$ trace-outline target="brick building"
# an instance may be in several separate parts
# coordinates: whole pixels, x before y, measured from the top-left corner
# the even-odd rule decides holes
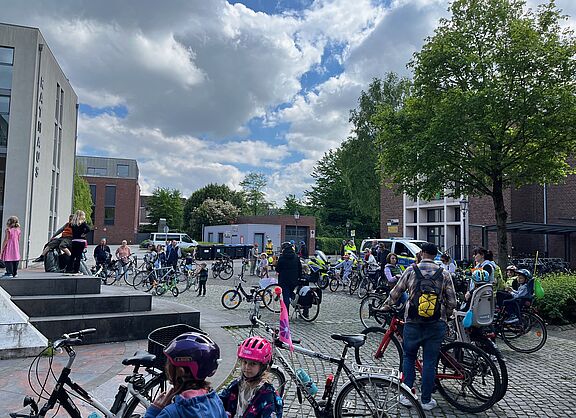
[[[464,254],[469,253],[471,248],[485,244],[497,254],[497,236],[494,227],[496,223],[492,199],[488,197],[463,199],[443,197],[430,201],[413,200],[404,195],[395,195],[391,189],[381,188],[381,237],[400,236],[427,240],[435,243],[442,249],[458,259]],[[568,235],[570,229],[576,227],[576,176],[569,176],[563,184],[543,186],[531,185],[505,191],[504,198],[508,216],[508,224],[517,225],[524,223],[543,224],[534,226],[533,230],[550,228],[562,231],[565,228],[565,234],[548,235],[520,232],[508,233],[509,254],[516,256],[533,255],[537,249],[542,256],[568,258],[574,263],[576,259],[576,234]]]
[[[89,243],[98,243],[101,238],[106,238],[109,244],[120,244],[123,239],[127,240],[129,244],[137,243],[136,235],[138,231],[140,204],[140,190],[138,182],[139,173],[137,162],[133,160],[101,157],[77,156],[76,161],[81,176],[85,178],[90,186],[93,204],[92,209],[92,218],[94,229],[89,239]]]

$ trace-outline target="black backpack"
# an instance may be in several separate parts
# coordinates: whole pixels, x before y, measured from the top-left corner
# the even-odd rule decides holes
[[[416,281],[415,292],[410,297],[410,304],[408,312],[408,318],[415,322],[421,322],[425,323],[439,321],[441,314],[441,310],[443,283],[443,268],[439,268],[433,275],[424,276],[418,267],[414,264],[413,268],[416,276]]]

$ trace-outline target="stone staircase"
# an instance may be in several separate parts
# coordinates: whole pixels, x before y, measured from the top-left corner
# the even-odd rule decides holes
[[[97,332],[87,337],[86,343],[96,343],[146,339],[149,333],[156,328],[177,323],[183,323],[200,328],[200,312],[187,306],[142,292],[119,286],[102,286],[99,278],[84,276],[67,276],[54,273],[29,272],[19,271],[18,278],[0,279],[0,285],[11,297],[12,302],[30,317],[29,322],[51,341],[65,333],[87,328],[96,328]]]

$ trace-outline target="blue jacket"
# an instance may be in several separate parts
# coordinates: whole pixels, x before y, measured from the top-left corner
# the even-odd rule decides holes
[[[208,393],[190,398],[185,398],[180,395],[176,396],[172,404],[168,405],[162,409],[152,404],[146,411],[145,418],[227,418],[222,402],[214,390]]]

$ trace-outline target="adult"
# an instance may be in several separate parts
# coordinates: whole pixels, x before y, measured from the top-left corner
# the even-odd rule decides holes
[[[384,273],[387,282],[390,287],[394,286],[402,276],[402,271],[398,263],[398,256],[394,253],[389,253],[386,259],[386,264],[384,268],[385,272]]]
[[[451,259],[449,255],[445,253],[442,253],[440,257],[441,265],[444,269],[452,274],[456,273],[456,266],[455,262]]]
[[[166,248],[166,264],[167,266],[171,266],[175,268],[177,268],[178,261],[180,257],[180,249],[179,249],[177,241],[173,240],[172,240],[168,246]]]
[[[345,247],[347,243],[347,241],[346,240],[342,240],[342,244],[341,242],[339,253],[341,258],[343,257],[346,251],[345,252]]]
[[[349,239],[344,247],[344,253],[352,253],[357,254],[357,249],[353,239]]]
[[[4,261],[6,269],[5,277],[17,277],[17,270],[20,259],[19,238],[20,240],[21,231],[18,217],[12,216],[7,219],[4,241],[0,253],[0,259]]]
[[[57,248],[63,253],[67,255],[68,257],[71,256],[70,248],[71,244],[72,234],[71,221],[74,215],[69,215],[68,222],[55,232],[48,242],[45,246],[41,255],[32,261],[35,262],[40,262],[44,261],[46,255],[51,251]]]
[[[300,244],[299,251],[298,253],[299,257],[304,259],[308,258],[308,249],[306,244],[305,241],[301,241]]]
[[[265,251],[269,258],[273,256],[274,254],[274,246],[272,240],[273,239],[267,239],[267,242],[265,246]]]
[[[387,258],[389,253],[390,255],[390,252],[386,247],[384,242],[380,242],[378,246],[378,249],[375,255],[376,260],[380,266],[381,267],[380,271],[381,275],[381,282],[384,283],[386,282],[385,269],[386,263],[387,265]]]
[[[390,309],[401,297],[406,290],[409,295],[405,310],[405,322],[403,334],[403,348],[404,354],[403,365],[404,383],[411,388],[415,385],[415,363],[419,348],[422,347],[423,353],[423,366],[421,384],[421,403],[424,410],[431,410],[438,404],[431,396],[434,384],[436,370],[441,344],[445,336],[447,314],[450,315],[456,306],[455,292],[450,274],[434,262],[438,250],[435,244],[425,242],[422,246],[422,260],[419,264],[409,266],[391,292],[384,304],[384,309]],[[420,315],[419,306],[419,299],[422,294],[422,283],[433,284],[439,305],[433,316],[426,318]],[[404,404],[408,401],[401,398],[400,402]]]
[[[284,242],[281,247],[281,254],[278,259],[276,266],[276,270],[278,278],[278,284],[281,288],[284,302],[288,311],[290,307],[290,301],[294,296],[294,289],[298,284],[298,280],[302,275],[302,266],[300,260],[296,255],[293,246],[288,242]]]
[[[259,255],[259,251],[258,244],[256,243],[255,242],[249,252],[250,266],[250,276],[254,276],[256,272],[256,269]]]
[[[472,270],[472,280],[470,280],[469,290],[465,295],[465,299],[469,302],[474,289],[478,286],[489,283],[494,283],[495,277],[495,264],[492,260],[493,256],[492,252],[482,247],[477,247],[473,249],[473,256],[475,264],[474,268]]]
[[[131,256],[131,252],[130,248],[127,244],[127,240],[123,240],[120,246],[115,250],[115,255],[119,263],[120,268],[116,270],[118,276],[125,273],[128,267],[129,257]]]
[[[80,210],[77,210],[74,215],[71,224],[72,231],[71,256],[66,271],[73,274],[79,274],[81,260],[83,252],[86,246],[86,237],[90,230],[86,222],[86,216],[84,212]]]
[[[93,254],[95,260],[96,266],[102,265],[106,267],[111,257],[111,251],[107,243],[106,238],[102,238],[99,245],[95,247]]]

